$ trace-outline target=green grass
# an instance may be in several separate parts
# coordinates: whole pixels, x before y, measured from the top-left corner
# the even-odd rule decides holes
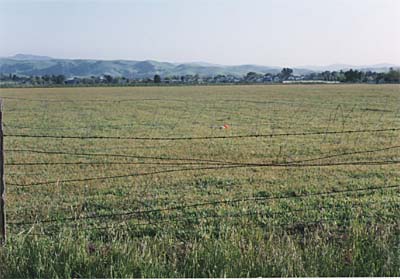
[[[145,277],[370,276],[400,276],[400,258],[399,187],[371,191],[340,191],[400,184],[400,165],[357,165],[295,168],[250,167],[230,169],[179,171],[162,174],[21,187],[11,185],[140,173],[185,168],[201,168],[209,165],[172,165],[177,161],[163,160],[169,165],[150,164],[6,166],[8,243],[0,252],[1,277]],[[0,89],[0,96],[5,97],[4,118],[5,134],[160,137],[193,137],[396,128],[400,127],[400,85],[277,85],[272,86],[149,87],[117,88]],[[268,162],[283,163],[329,155],[378,149],[400,145],[400,133],[396,131],[385,132],[254,138],[177,141],[90,140],[5,137],[5,150],[28,149],[82,153],[106,153],[130,155],[261,163]],[[115,157],[57,155],[6,151],[6,162],[85,162],[154,163],[158,160]],[[313,163],[399,160],[399,149],[394,148],[375,152],[354,154],[318,160]],[[131,211],[142,211],[215,201],[249,198],[257,200],[207,205],[129,215],[119,215]],[[115,214],[114,218],[95,218],[66,221],[61,219],[103,215]],[[323,192],[335,192],[330,195],[312,195]],[[218,129],[225,124],[229,124],[231,129]],[[17,225],[25,222],[36,222],[32,225]],[[50,223],[39,222],[48,219],[56,220]],[[28,99],[38,99],[51,101],[33,101]]]

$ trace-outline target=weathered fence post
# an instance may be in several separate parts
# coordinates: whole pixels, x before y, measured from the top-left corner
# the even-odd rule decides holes
[[[4,161],[4,148],[3,127],[3,101],[4,100],[0,99],[0,221],[1,239],[0,241],[1,245],[5,245],[6,241],[6,224],[5,203],[5,195],[6,187],[5,189]]]

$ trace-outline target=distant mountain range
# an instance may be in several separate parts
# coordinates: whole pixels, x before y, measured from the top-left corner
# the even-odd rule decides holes
[[[15,56],[0,58],[0,73],[5,74],[14,74],[28,76],[59,75],[64,75],[67,77],[78,77],[108,75],[117,76],[122,76],[130,78],[152,78],[156,73],[162,76],[185,75],[215,76],[219,74],[226,75],[242,76],[249,72],[266,73],[277,73],[281,71],[282,67],[278,67],[255,65],[238,65],[232,66],[212,64],[203,62],[179,63],[160,62],[151,60],[140,61],[122,60],[100,60],[78,59],[61,59],[45,56],[41,56],[26,54],[16,54]],[[368,70],[380,72],[388,71],[390,67],[399,68],[399,66],[388,64],[367,65],[363,66],[356,66],[340,64],[325,66],[309,66],[293,68],[295,74],[305,74],[313,72],[319,72],[327,70],[333,71],[353,69]]]

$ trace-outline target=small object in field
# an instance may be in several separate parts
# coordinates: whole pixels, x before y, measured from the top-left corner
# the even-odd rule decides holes
[[[225,124],[221,126],[216,125],[210,126],[210,128],[219,129],[230,129],[230,126],[227,124]]]
[[[221,129],[228,129],[231,127],[227,124],[224,124],[224,125],[219,128]]]

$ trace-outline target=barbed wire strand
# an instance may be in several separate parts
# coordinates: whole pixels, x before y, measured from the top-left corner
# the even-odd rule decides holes
[[[232,169],[235,168],[261,167],[282,168],[291,168],[295,167],[299,168],[310,167],[318,167],[341,166],[347,166],[349,165],[356,166],[383,165],[400,164],[400,161],[389,160],[391,161],[371,161],[349,162],[330,163],[324,164],[253,164],[233,165],[215,166],[194,168],[190,168],[172,169],[141,173],[134,173],[121,175],[107,176],[94,177],[79,179],[71,179],[59,180],[45,181],[26,184],[8,183],[8,185],[19,187],[27,187],[62,183],[81,182],[85,182],[99,180],[105,180],[125,178],[146,176],[160,174],[164,174],[168,173],[189,171],[210,170]]]
[[[134,137],[112,136],[81,136],[49,135],[41,135],[19,134],[4,134],[4,137],[31,138],[40,138],[63,139],[77,139],[81,140],[94,139],[92,140],[99,139],[126,140],[142,140],[167,141],[190,140],[201,140],[224,139],[254,138],[262,137],[266,137],[273,138],[271,137],[294,136],[309,136],[316,135],[339,134],[366,133],[388,132],[391,131],[400,131],[400,128],[390,128],[386,129],[375,129],[355,130],[333,131],[304,132],[284,133],[258,134],[239,135],[227,136],[215,136],[193,137]]]
[[[183,205],[173,206],[156,209],[140,210],[117,213],[108,214],[92,215],[69,217],[42,220],[40,223],[47,223],[58,222],[73,221],[90,219],[109,218],[124,216],[140,215],[152,213],[156,213],[168,211],[173,211],[182,210],[190,208],[195,208],[207,206],[217,206],[223,204],[228,204],[244,202],[255,201],[267,201],[287,199],[295,199],[313,197],[317,196],[336,195],[348,193],[352,193],[368,191],[375,191],[392,189],[399,188],[400,184],[395,185],[377,186],[353,189],[345,189],[333,191],[328,191],[312,193],[308,193],[293,195],[294,194],[288,195],[269,196],[257,197],[248,197],[235,199],[231,199],[211,201]],[[32,222],[29,224],[33,224],[38,222]],[[15,226],[18,223],[14,223]]]
[[[193,161],[200,162],[221,163],[226,163],[226,161],[195,158],[175,158],[159,156],[149,156],[133,155],[121,154],[99,153],[80,153],[64,151],[50,151],[31,149],[6,149],[5,152],[17,152],[36,153],[41,154],[58,155],[62,155],[85,156],[90,156],[113,157],[127,158],[142,159],[162,160],[179,161]]]
[[[34,165],[75,165],[73,164],[79,165],[94,164],[92,165],[122,164],[140,164],[147,165],[145,164],[156,165],[168,165],[173,163],[159,163],[137,162],[16,162],[14,163],[6,163],[5,165],[15,166]],[[307,162],[316,161],[338,157],[361,154],[369,153],[373,153],[395,149],[400,148],[397,144],[396,146],[392,146],[383,148],[350,152],[345,152],[337,154],[331,154],[326,156],[307,159],[303,159],[294,161],[286,162],[289,163],[300,163]],[[184,163],[180,164],[174,163],[173,165],[208,164],[208,162],[214,162],[219,164],[230,165],[244,165],[242,164],[250,165],[259,163],[242,162],[238,162],[215,160],[208,160],[204,162],[202,159],[198,159],[200,162],[192,163]],[[167,158],[171,160],[195,160],[197,159],[191,158]],[[95,153],[91,155],[100,155]],[[109,155],[116,156],[118,155],[106,154]],[[60,152],[60,154],[66,154],[64,153]],[[123,155],[124,157],[130,155]],[[15,151],[14,149],[9,151]],[[159,157],[153,157],[159,159]],[[69,153],[74,155],[74,153]],[[76,153],[78,155],[82,154]]]
[[[153,222],[139,223],[135,225],[139,225],[137,226],[143,225],[164,223],[168,223],[172,221],[178,220],[182,220],[186,221],[192,219],[222,218],[229,217],[236,217],[255,216],[261,214],[269,215],[266,217],[271,217],[275,216],[295,213],[306,212],[329,209],[329,210],[336,209],[342,209],[340,204],[336,204],[334,205],[318,205],[315,207],[308,206],[301,208],[288,208],[285,210],[275,211],[269,210],[244,212],[240,212],[232,214],[210,214],[204,215],[205,212],[196,212],[194,216],[183,216],[179,215],[157,216],[157,220]],[[346,209],[352,209],[355,207],[361,207],[378,204],[382,204],[384,201],[370,201],[366,203],[358,202],[353,202],[345,204],[347,206],[351,206]],[[46,222],[37,220],[39,221],[33,222],[13,222],[9,225],[18,226],[31,225],[35,224],[44,223],[53,223],[57,222]],[[400,209],[400,204],[397,203],[393,206],[386,206],[380,209]],[[387,201],[385,201],[385,205],[387,205]],[[87,219],[79,219],[78,221]],[[128,218],[123,221],[129,220]]]
[[[103,230],[138,227],[147,226],[152,226],[154,225],[158,227],[160,223],[173,223],[186,222],[193,219],[198,221],[201,220],[213,219],[230,218],[239,218],[256,216],[261,217],[266,217],[270,218],[276,215],[283,215],[286,213],[294,213],[287,211],[276,212],[266,211],[258,211],[254,212],[249,212],[237,214],[210,215],[196,216],[174,216],[179,218],[172,218],[174,219],[166,218],[161,220],[135,223],[126,223],[126,220],[116,225],[113,224],[105,226],[95,226],[91,225],[88,227],[79,226],[79,230],[74,230],[80,232],[84,231]],[[309,226],[325,223],[335,222],[335,223],[339,221],[343,223],[351,220],[347,218],[338,219],[337,217],[331,217],[329,218],[321,218],[316,221],[304,222],[295,221],[291,223],[284,222],[276,223],[269,223],[267,227],[283,227],[287,229],[303,229]],[[370,222],[377,219],[372,219],[371,216],[361,215],[357,215],[352,218],[355,219],[366,219]],[[198,231],[191,223],[191,227],[183,229],[185,232],[192,231]],[[393,215],[385,215],[384,218],[391,217],[397,221],[397,216]],[[172,232],[179,232],[182,228],[175,228]],[[386,208],[387,209],[398,209],[398,206]],[[167,229],[163,226],[162,230],[163,234]],[[59,226],[60,230],[66,227]],[[312,211],[318,210],[318,208],[311,210]],[[391,224],[398,224],[398,221]],[[299,210],[298,212],[305,211],[303,210]],[[328,221],[330,222],[324,222],[321,220]],[[34,226],[30,229],[36,228]],[[36,225],[32,223],[31,225]],[[77,228],[76,224],[75,228]]]

